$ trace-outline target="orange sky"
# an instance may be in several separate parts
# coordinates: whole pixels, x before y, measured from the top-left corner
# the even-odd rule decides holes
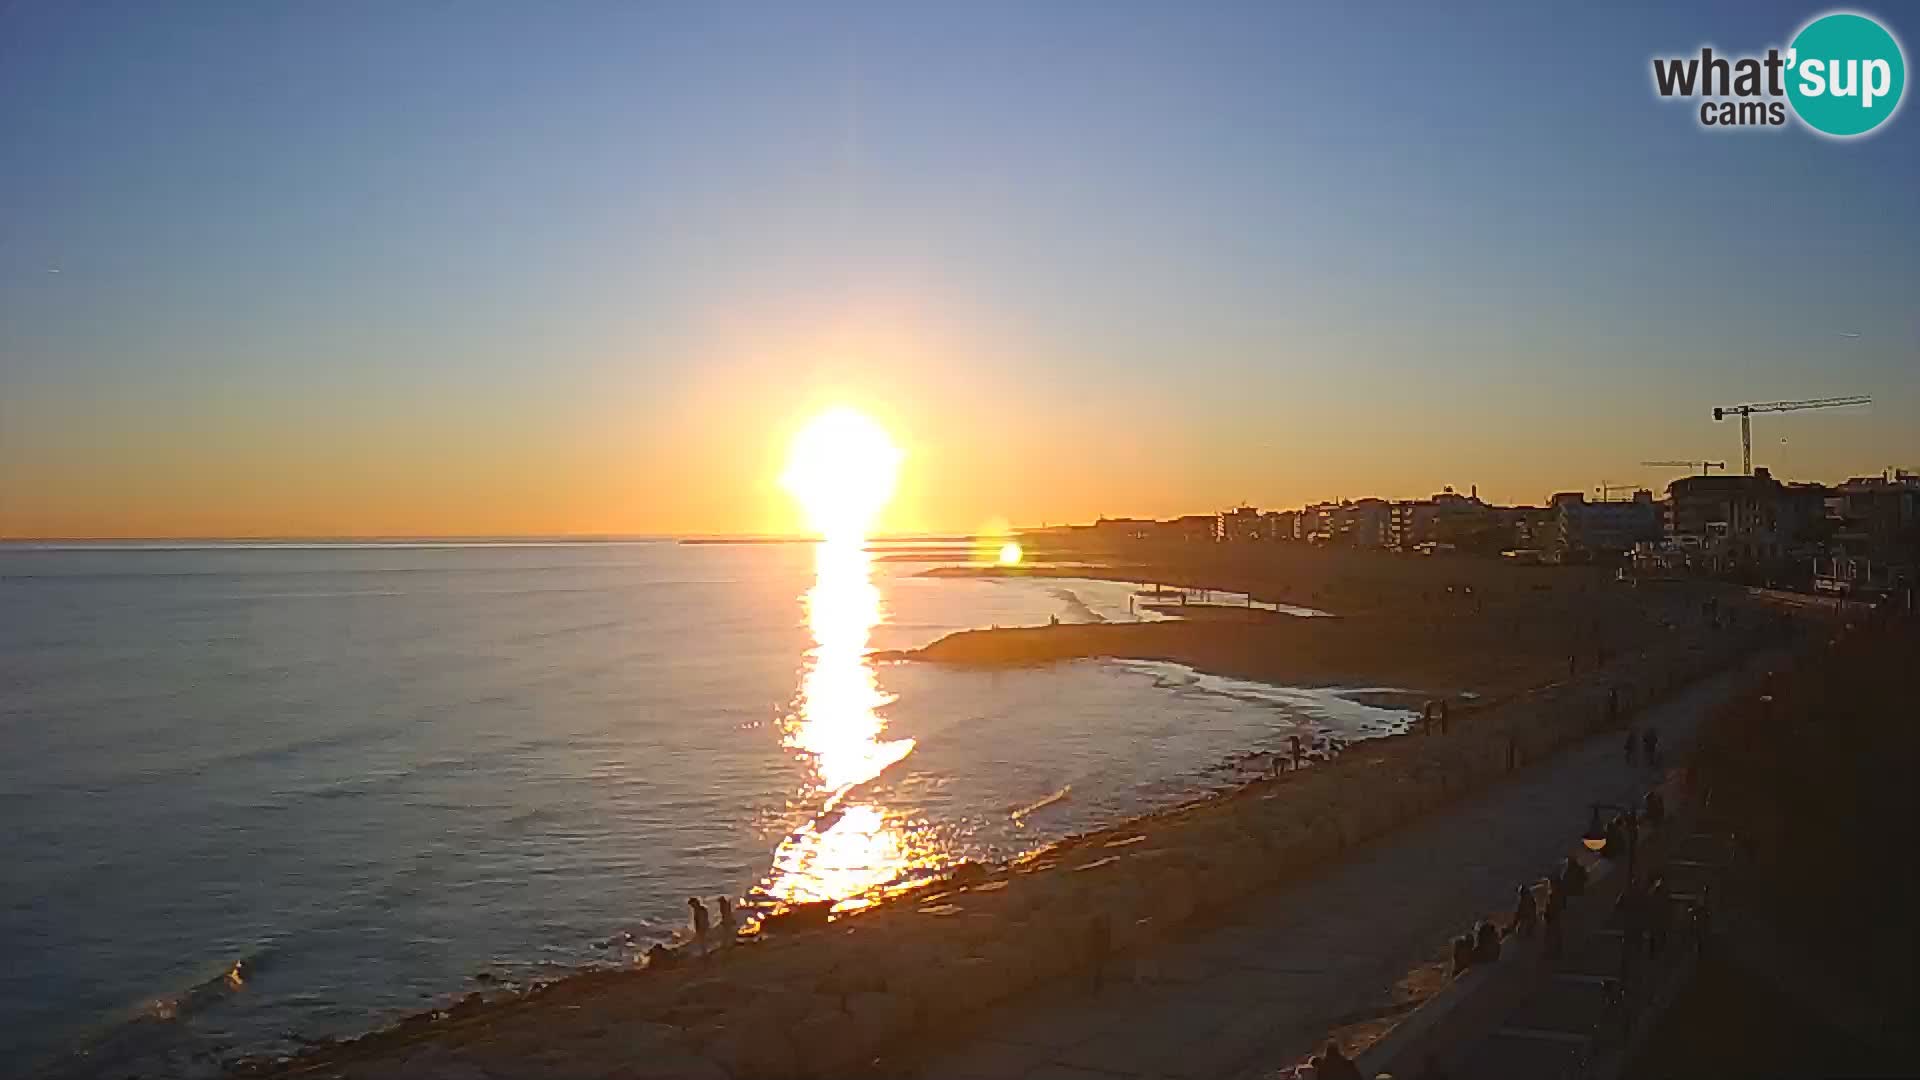
[[[750,349],[691,368],[698,375],[665,385],[602,364],[596,379],[537,399],[499,387],[453,393],[427,383],[389,384],[364,397],[318,391],[280,400],[154,395],[131,390],[91,404],[95,427],[38,427],[30,416],[11,428],[24,447],[0,478],[0,534],[9,537],[248,537],[779,533],[801,531],[800,514],[777,484],[787,439],[804,420],[829,404],[848,403],[878,418],[907,452],[897,496],[882,520],[883,530],[957,532],[1114,516],[1207,512],[1245,500],[1270,508],[1335,497],[1429,495],[1447,483],[1503,501],[1542,501],[1550,492],[1636,479],[1658,486],[1677,474],[1633,464],[1682,444],[1554,414],[1456,402],[1443,408],[1391,398],[1357,415],[1325,406],[1308,378],[1283,372],[1251,379],[1245,396],[1197,378],[1180,394],[1117,378],[1097,388],[1046,373],[1036,356],[1031,380],[975,368],[933,344],[889,343],[896,364],[847,359],[817,363],[796,380],[787,361]],[[1762,424],[1762,464],[1783,432],[1823,450],[1813,473],[1833,480],[1849,453],[1867,463],[1877,424],[1830,414]],[[1688,447],[1737,456],[1737,429],[1703,420],[1683,405],[1646,403],[1642,409],[1698,432]],[[1294,408],[1265,408],[1265,400],[1296,401]]]

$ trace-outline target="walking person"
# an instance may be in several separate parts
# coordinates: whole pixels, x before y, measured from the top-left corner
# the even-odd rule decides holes
[[[731,943],[737,935],[737,928],[733,907],[728,897],[721,896],[716,898],[716,902],[719,913],[719,924],[721,936],[723,943]]]
[[[1518,937],[1529,937],[1533,931],[1538,917],[1538,908],[1531,885],[1524,884],[1517,887],[1516,901],[1512,924],[1514,935]]]
[[[1624,748],[1625,762],[1629,765],[1634,765],[1636,756],[1636,746],[1638,739],[1638,735],[1630,726],[1626,733]]]
[[[1643,737],[1643,744],[1644,756],[1649,767],[1660,768],[1659,747],[1659,735],[1657,729],[1649,727]]]
[[[1560,876],[1560,882],[1563,894],[1568,897],[1583,895],[1588,876],[1585,866],[1573,856],[1567,856],[1563,861]]]
[[[1558,878],[1550,878],[1548,895],[1543,914],[1545,955],[1550,962],[1558,959],[1562,949],[1562,915],[1565,904],[1565,895]]]
[[[1452,941],[1452,974],[1457,977],[1462,974],[1472,966],[1474,959],[1474,938],[1468,934],[1459,934]]]

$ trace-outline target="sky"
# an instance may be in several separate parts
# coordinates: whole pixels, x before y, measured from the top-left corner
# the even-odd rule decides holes
[[[1871,407],[1755,418],[1755,462],[1790,478],[1830,480],[1920,464],[1920,121],[1911,104],[1870,138],[1830,141],[1799,127],[1715,133],[1651,89],[1652,56],[1781,47],[1822,5],[1048,3],[693,5],[614,3],[0,3],[0,537],[700,534],[791,531],[801,519],[778,483],[787,440],[816,411],[847,403],[882,421],[907,453],[887,529],[949,531],[1360,497],[1422,497],[1449,485],[1506,502],[1681,475],[1642,459],[1739,459],[1738,425],[1711,421],[1716,404],[1866,393]],[[1878,13],[1915,55],[1920,11],[1890,4]]]

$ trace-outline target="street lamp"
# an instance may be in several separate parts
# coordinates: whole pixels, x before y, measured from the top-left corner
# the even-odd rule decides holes
[[[1637,817],[1631,809],[1614,804],[1597,802],[1590,804],[1590,821],[1586,832],[1582,837],[1582,843],[1589,851],[1610,859],[1618,854],[1613,845],[1617,826],[1620,833],[1624,834],[1623,842],[1627,861],[1627,886],[1631,888],[1635,873],[1635,859],[1637,844]],[[1602,810],[1614,812],[1616,816],[1603,827],[1601,820]]]

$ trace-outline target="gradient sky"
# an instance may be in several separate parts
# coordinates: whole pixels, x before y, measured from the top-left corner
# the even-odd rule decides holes
[[[1641,458],[1739,457],[1738,426],[1710,421],[1714,404],[1871,392],[1871,408],[1759,419],[1755,460],[1791,477],[1826,480],[1920,463],[1920,123],[1913,104],[1868,140],[1829,142],[1800,129],[1715,134],[1651,92],[1650,56],[1778,46],[1823,5],[1355,5],[1059,3],[744,7],[639,3],[26,3],[0,4],[0,536],[419,535],[779,531],[796,521],[777,484],[784,441],[811,409],[846,400],[881,417],[910,452],[890,527],[944,530],[1361,496],[1420,497],[1448,483],[1509,502],[1611,482],[1673,479]],[[1920,8],[1882,11],[1914,62]]]

